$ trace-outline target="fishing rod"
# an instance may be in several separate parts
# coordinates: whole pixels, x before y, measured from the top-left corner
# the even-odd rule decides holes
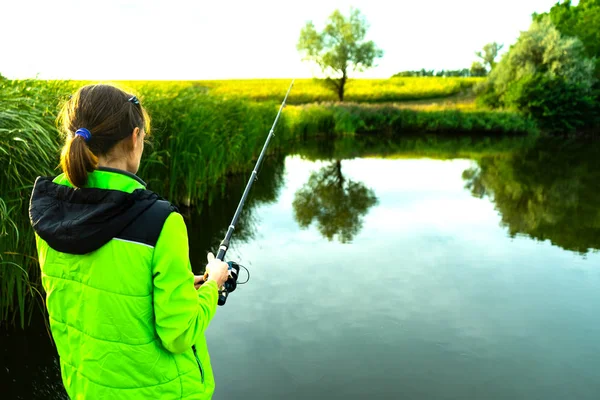
[[[280,107],[258,159],[249,179],[237,208],[223,240],[220,245],[216,258],[224,262],[225,255],[229,247],[230,241],[244,205],[253,184],[257,179],[258,171],[266,153],[266,150],[271,140],[274,135],[274,131],[282,111],[286,104],[287,99],[294,84],[294,80],[292,80],[282,103]],[[223,287],[219,292],[218,304],[222,306],[226,303],[228,294],[234,291],[237,286],[237,278],[239,274],[240,265],[232,261],[228,262],[229,268],[229,276]]]

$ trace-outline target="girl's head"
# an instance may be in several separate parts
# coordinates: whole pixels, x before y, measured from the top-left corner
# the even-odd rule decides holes
[[[58,120],[64,132],[66,139],[61,155],[61,166],[69,181],[76,187],[82,187],[87,183],[88,173],[96,169],[99,164],[118,166],[132,173],[137,172],[143,150],[144,136],[150,129],[150,118],[135,96],[111,85],[99,84],[84,86],[77,91],[63,107]]]

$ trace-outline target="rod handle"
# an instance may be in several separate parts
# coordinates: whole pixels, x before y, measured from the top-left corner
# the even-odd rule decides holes
[[[220,260],[220,261],[224,261],[225,255],[229,245],[229,243],[225,243],[225,241],[223,241],[220,245],[216,258]]]

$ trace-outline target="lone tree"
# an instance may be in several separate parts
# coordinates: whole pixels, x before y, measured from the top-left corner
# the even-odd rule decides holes
[[[317,32],[312,21],[307,22],[301,32],[297,47],[298,51],[304,55],[303,60],[313,61],[319,65],[326,76],[325,83],[336,91],[340,101],[344,101],[344,92],[349,70],[362,71],[373,66],[376,58],[382,57],[383,51],[377,48],[373,41],[364,41],[368,25],[363,15],[356,9],[351,9],[349,17],[344,16],[339,10],[334,11],[330,16],[327,24],[322,32]]]
[[[476,52],[477,56],[482,59],[483,63],[488,66],[490,71],[493,70],[497,63],[496,60],[498,54],[504,46],[503,44],[499,44],[495,42],[489,43],[484,46],[483,51]]]

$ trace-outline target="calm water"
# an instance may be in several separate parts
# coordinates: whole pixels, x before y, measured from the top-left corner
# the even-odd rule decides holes
[[[354,159],[335,158],[336,151],[305,151],[300,155],[272,157],[264,168],[228,257],[239,261],[252,272],[249,283],[240,287],[218,311],[207,333],[217,384],[215,399],[306,399],[600,399],[600,145],[588,144],[569,148],[542,145],[467,159],[383,158],[364,150]],[[24,398],[57,398],[60,388],[55,355],[38,321],[25,333],[3,336],[9,387]],[[218,243],[238,201],[245,177],[232,180],[224,198],[188,215],[193,262],[200,267],[206,250]]]

